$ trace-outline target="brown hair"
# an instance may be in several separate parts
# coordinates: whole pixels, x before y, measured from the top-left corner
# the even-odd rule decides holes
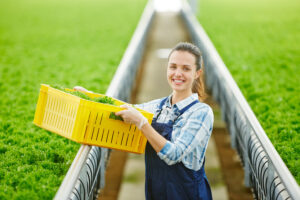
[[[206,98],[205,87],[203,80],[202,74],[204,69],[204,64],[202,56],[202,54],[199,48],[193,44],[186,42],[180,42],[172,49],[169,55],[169,59],[170,57],[170,55],[175,51],[185,51],[195,56],[196,60],[196,71],[202,69],[200,76],[193,82],[192,91],[194,93],[198,93],[199,100],[203,100]]]

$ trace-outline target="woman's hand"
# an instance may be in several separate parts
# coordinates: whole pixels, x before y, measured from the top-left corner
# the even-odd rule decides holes
[[[139,111],[134,108],[130,106],[125,104],[120,106],[122,108],[126,108],[126,110],[118,111],[120,112],[114,113],[118,116],[121,116],[123,119],[125,123],[131,123],[135,125],[140,129],[147,123],[148,123],[148,121]]]
[[[88,90],[81,86],[75,86],[73,89],[77,91],[80,91],[93,93],[93,92]]]
[[[137,126],[139,130],[141,130],[144,135],[150,143],[156,152],[160,152],[161,150],[165,145],[167,141],[164,137],[159,134],[148,122],[148,121],[139,111],[132,107],[128,105],[122,105],[119,107],[126,108],[126,110],[123,110],[116,113],[115,114],[122,117],[125,123],[132,123],[136,125]]]

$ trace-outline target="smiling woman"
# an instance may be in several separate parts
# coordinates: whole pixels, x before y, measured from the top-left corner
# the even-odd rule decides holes
[[[115,113],[123,118],[126,123],[133,123],[139,128],[148,140],[145,153],[146,169],[146,199],[172,199],[176,200],[195,199],[199,199],[208,200],[212,198],[209,184],[204,171],[205,153],[212,130],[213,122],[213,113],[210,107],[206,104],[200,101],[203,97],[204,87],[195,86],[195,82],[199,82],[201,78],[202,58],[200,51],[197,47],[189,43],[180,43],[170,52],[168,63],[167,77],[169,84],[173,91],[170,96],[155,100],[142,104],[136,106],[155,114],[151,126],[147,121],[136,109],[128,106],[124,106],[125,110]]]
[[[112,0],[108,1],[88,0],[1,0],[0,5],[0,132],[0,199],[52,199],[61,183],[79,148],[78,144],[38,128],[32,124],[38,95],[38,91],[41,83],[64,85],[68,87],[75,85],[86,85],[94,91],[105,92],[128,44],[138,22],[146,2],[139,0]]]

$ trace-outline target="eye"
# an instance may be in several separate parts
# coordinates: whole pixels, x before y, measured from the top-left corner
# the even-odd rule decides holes
[[[172,69],[176,69],[176,65],[170,65],[169,68]]]
[[[189,71],[191,69],[189,67],[185,66],[183,68],[184,71]]]

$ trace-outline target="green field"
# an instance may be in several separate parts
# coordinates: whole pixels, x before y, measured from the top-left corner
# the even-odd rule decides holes
[[[56,0],[1,0],[0,5],[0,149],[0,199],[52,199],[65,175],[80,145],[34,126],[32,122],[41,83],[52,84],[57,84],[67,87],[72,87],[76,85],[81,85],[91,90],[101,93],[105,92],[137,25],[145,5],[146,0]]]
[[[281,0],[201,0],[199,4],[200,11],[198,17],[200,22],[208,34],[224,61],[268,136],[278,152],[300,185],[300,183],[300,110],[300,16],[300,1],[296,0],[291,0],[287,1]]]

